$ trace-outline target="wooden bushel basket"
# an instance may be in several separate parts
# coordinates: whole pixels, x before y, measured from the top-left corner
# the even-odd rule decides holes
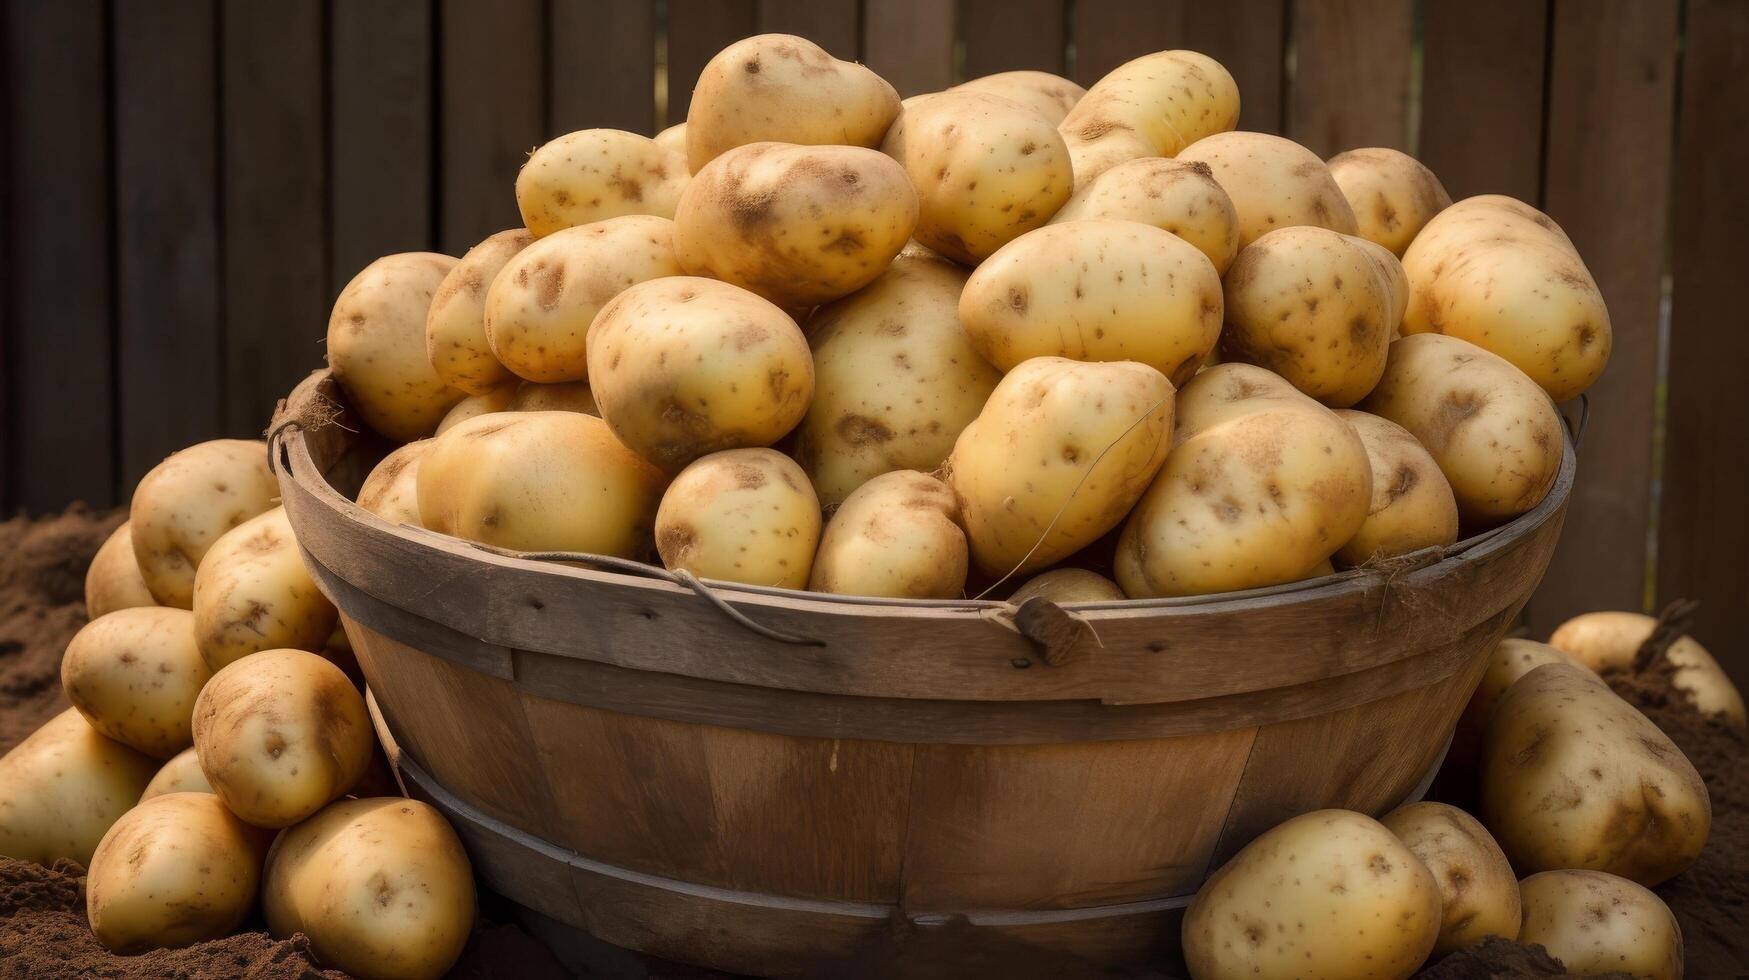
[[[1327,806],[1382,813],[1424,789],[1493,647],[1539,582],[1558,537],[1576,466],[1569,443],[1553,492],[1532,512],[1405,571],[1356,571],[1271,589],[1199,598],[1071,605],[1023,618],[1006,602],[865,600],[723,584],[709,590],[760,630],[749,629],[690,586],[654,576],[507,556],[416,528],[390,526],[348,499],[383,449],[356,424],[311,410],[343,398],[325,371],[294,391],[270,445],[287,510],[314,576],[340,610],[407,790],[444,810],[466,842],[481,881],[514,901],[610,942],[669,958],[747,974],[795,974],[860,955],[902,933],[951,925],[962,936],[1112,964],[1140,962],[1176,946],[1181,911],[1209,872],[1257,834],[1290,815]]]

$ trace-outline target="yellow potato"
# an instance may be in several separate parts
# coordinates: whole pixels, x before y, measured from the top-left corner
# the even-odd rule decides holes
[[[1388,420],[1359,411],[1340,410],[1335,413],[1354,429],[1366,450],[1372,476],[1372,495],[1367,517],[1355,535],[1338,550],[1337,555],[1346,566],[1360,566],[1372,561],[1398,557],[1424,548],[1454,544],[1459,530],[1457,506],[1450,484],[1430,454],[1407,430]]]
[[[130,523],[125,521],[104,541],[88,567],[85,580],[85,594],[87,617],[93,619],[119,609],[152,606],[156,603],[145,581],[134,553]]]
[[[1091,219],[1134,220],[1170,232],[1202,251],[1223,276],[1239,250],[1238,216],[1235,207],[1206,164],[1150,156],[1120,163],[1080,186],[1068,202],[1053,215],[1050,224]]]
[[[682,274],[673,245],[674,223],[665,218],[630,214],[554,233],[518,253],[503,269],[487,293],[484,324],[495,355],[519,377],[544,384],[587,380],[586,342],[590,323],[608,301],[631,285],[657,278]]]
[[[793,460],[770,448],[731,449],[701,457],[682,470],[664,493],[655,521],[656,545],[664,566],[672,570],[684,569],[702,578],[795,589],[805,589],[821,530],[821,505],[804,472]]]
[[[196,577],[194,609],[194,638],[207,665],[215,671],[243,657],[263,650],[288,648],[320,652],[337,624],[337,611],[318,588],[305,565],[285,508],[277,507],[237,527],[214,544]]]
[[[1505,854],[1478,820],[1456,807],[1437,802],[1419,802],[1400,807],[1381,818],[1381,823],[1402,841],[1431,872],[1439,890],[1443,920],[1433,952],[1436,956],[1479,943],[1490,935],[1512,940],[1519,932],[1521,907],[1518,883]]]
[[[1160,371],[1135,362],[1082,363],[1053,356],[1026,361],[1004,376],[979,416],[961,433],[949,462],[950,482],[960,504],[974,563],[983,573],[999,577],[1048,567],[1090,544],[1119,524],[1166,461],[1174,415],[1173,386]]]
[[[1125,596],[1118,584],[1095,572],[1081,568],[1065,567],[1042,573],[1023,583],[1007,601],[1017,607],[1032,598],[1044,598],[1059,604],[1073,602],[1107,602],[1123,600]]]
[[[1520,883],[1524,909],[1519,942],[1543,946],[1550,955],[1559,959],[1571,975],[1627,974],[1648,980],[1680,980],[1685,975],[1683,941],[1678,923],[1667,905],[1649,890],[1629,880],[1601,872],[1582,870],[1555,870],[1532,875]]]
[[[1356,149],[1339,154],[1328,161],[1328,169],[1356,216],[1360,236],[1380,245],[1400,258],[1427,222],[1452,203],[1446,190],[1432,171],[1411,156],[1395,149],[1377,147]]]
[[[686,152],[686,125],[684,121],[667,127],[656,134],[653,139],[656,144],[666,150],[678,154],[684,159]]]
[[[108,737],[158,759],[167,759],[191,744],[191,714],[196,697],[212,673],[196,644],[196,616],[182,609],[154,607],[119,610],[85,624],[69,643],[61,664],[61,681],[68,699],[92,727]]]
[[[1223,66],[1205,55],[1183,49],[1148,54],[1115,68],[1092,86],[1063,120],[1060,127],[1073,162],[1075,184],[1078,189],[1120,162],[1145,157],[1177,157],[1189,145],[1214,134],[1232,130],[1240,118],[1240,96],[1236,82]]]
[[[515,387],[508,407],[508,411],[569,411],[598,416],[599,412],[587,382],[583,381],[547,384],[525,381]]]
[[[969,338],[987,360],[1006,372],[1030,358],[1053,356],[1085,361],[1137,361],[1165,374],[1175,385],[1189,380],[1222,333],[1222,280],[1206,256],[1183,240],[1160,229],[1132,221],[1086,220],[1040,228],[1010,242],[973,272],[960,299],[959,316]]]
[[[1651,636],[1657,621],[1653,617],[1631,612],[1604,611],[1583,614],[1566,621],[1551,634],[1548,644],[1563,651],[1598,674],[1634,670],[1639,647]],[[1687,693],[1697,710],[1704,714],[1719,716],[1741,729],[1749,719],[1746,715],[1744,699],[1713,655],[1694,638],[1684,635],[1672,642],[1664,655],[1673,669],[1672,686]]]
[[[138,569],[157,605],[191,609],[197,568],[209,548],[220,536],[244,521],[274,506],[279,487],[268,466],[266,445],[258,440],[211,440],[177,452],[153,468],[137,485],[130,506],[130,535]]]
[[[980,92],[1005,98],[1030,108],[1044,116],[1054,126],[1059,125],[1080,99],[1086,94],[1086,90],[1073,81],[1044,71],[1017,70],[992,74],[969,80],[948,90],[960,92]]]
[[[533,234],[521,228],[495,233],[468,251],[447,273],[434,296],[426,318],[427,353],[438,376],[448,384],[473,396],[486,395],[514,378],[493,352],[483,323],[487,290],[508,261],[534,240]]]
[[[1495,705],[1516,681],[1535,668],[1551,663],[1575,664],[1573,657],[1549,645],[1526,639],[1509,637],[1501,640],[1491,655],[1485,672],[1466,707],[1457,727],[1457,738],[1478,749],[1487,729]]]
[[[1176,155],[1181,161],[1206,163],[1233,203],[1239,218],[1240,249],[1275,229],[1305,225],[1321,227],[1348,235],[1358,234],[1357,218],[1323,161],[1305,147],[1282,137],[1252,132],[1222,132],[1199,140]]]
[[[653,215],[670,219],[690,174],[684,156],[640,135],[614,129],[587,129],[560,136],[536,149],[519,172],[515,186],[516,199],[526,228],[537,239],[561,230],[625,215]]]
[[[357,502],[360,507],[375,514],[390,524],[406,524],[420,526],[417,496],[417,476],[419,464],[434,443],[430,438],[407,444],[389,454],[369,474],[358,492]]]
[[[782,307],[812,306],[850,294],[878,277],[907,242],[918,222],[918,196],[896,162],[869,148],[836,146],[799,146],[763,141],[738,147],[715,158],[695,175],[675,214],[673,244],[680,265],[689,275],[707,275],[747,289]]]
[[[1264,369],[1242,364],[1224,364],[1202,371],[1179,392],[1171,452],[1163,469],[1138,504],[1119,538],[1114,568],[1116,579],[1131,598],[1206,594],[1286,583],[1321,574],[1322,564],[1356,533],[1366,520],[1372,493],[1371,473],[1362,439],[1343,420]]]
[[[968,548],[953,490],[936,478],[916,471],[900,470],[880,474],[862,484],[839,505],[824,529],[808,586],[811,591],[850,595],[919,599],[951,599],[963,597],[968,565]]]
[[[100,840],[114,822],[133,807],[152,777],[157,764],[152,758],[101,735],[72,707],[49,721],[0,758],[0,856],[47,865],[62,857],[88,865]]]
[[[381,257],[356,275],[339,294],[330,317],[326,341],[328,366],[369,428],[393,440],[404,443],[430,435],[446,413],[466,393],[449,385],[433,366],[426,345],[426,322],[433,298],[457,260],[449,256],[432,253],[403,253]]]
[[[143,803],[155,797],[173,793],[213,793],[212,788],[199,766],[198,754],[192,745],[163,764],[140,795],[139,802]]]
[[[434,435],[440,435],[464,421],[483,415],[507,411],[514,395],[516,385],[509,384],[483,394],[471,395],[457,402],[446,414],[435,430]]]

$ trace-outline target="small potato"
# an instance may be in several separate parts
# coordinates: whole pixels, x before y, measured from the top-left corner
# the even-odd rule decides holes
[[[270,649],[321,650],[337,624],[337,611],[318,588],[305,565],[285,508],[279,506],[233,529],[212,546],[196,577],[193,625],[199,653],[214,672],[247,655]]]
[[[1431,872],[1439,890],[1442,909],[1442,925],[1433,951],[1436,956],[1479,943],[1489,935],[1511,940],[1519,933],[1521,908],[1518,883],[1506,856],[1481,823],[1465,811],[1443,803],[1419,802],[1400,807],[1381,818],[1381,823],[1402,841]]]
[[[598,312],[613,297],[634,284],[683,272],[674,252],[673,222],[659,216],[628,215],[556,232],[525,249],[508,262],[487,293],[484,318],[486,334],[497,357],[518,377],[542,383],[587,381],[586,343],[589,327]]]
[[[483,322],[487,290],[508,261],[534,240],[534,236],[523,228],[495,233],[468,251],[445,276],[434,296],[426,317],[426,340],[428,356],[437,375],[449,385],[474,396],[487,395],[513,379],[512,372],[499,362],[491,347]]]
[[[465,423],[439,437],[419,463],[416,485],[421,525],[434,531],[516,550],[558,550],[633,557],[645,549],[664,482],[662,475],[621,443],[600,418],[572,412],[526,412],[483,417]]]
[[[258,440],[212,440],[181,450],[157,465],[137,484],[130,506],[130,535],[138,569],[157,605],[191,609],[197,567],[212,544],[227,531],[274,506],[279,486],[268,466],[266,445]]]
[[[561,230],[625,215],[652,215],[670,219],[690,174],[683,156],[644,136],[616,129],[587,129],[560,136],[536,149],[520,170],[514,187],[517,203],[527,229],[537,239]]]
[[[164,763],[144,789],[139,799],[141,803],[156,797],[173,793],[213,793],[211,785],[200,768],[197,751],[191,746]]]
[[[1387,249],[1400,258],[1423,227],[1438,213],[1452,204],[1449,194],[1432,171],[1411,156],[1395,149],[1374,147],[1356,149],[1339,154],[1328,161],[1329,171],[1356,216],[1360,236]]]
[[[97,731],[156,759],[169,759],[191,743],[191,714],[196,697],[212,674],[196,643],[196,615],[180,609],[153,607],[119,610],[84,625],[68,644],[61,666],[61,681],[68,699]]]
[[[391,524],[406,524],[420,526],[417,496],[417,476],[419,464],[435,442],[431,438],[407,444],[389,454],[368,475],[358,493],[357,504]]]
[[[157,761],[99,733],[72,707],[49,721],[0,758],[0,856],[47,865],[63,858],[89,865],[93,852],[111,825],[134,805],[152,778]]]
[[[1007,601],[1017,607],[1032,598],[1043,598],[1058,604],[1077,602],[1107,602],[1123,600],[1125,596],[1118,584],[1095,572],[1080,568],[1066,567],[1045,572],[1023,583]]]
[[[1498,356],[1457,338],[1429,333],[1403,337],[1390,344],[1385,372],[1360,408],[1404,427],[1428,450],[1451,485],[1461,519],[1481,527],[1499,524],[1534,508],[1550,491],[1561,465],[1564,441],[1561,419],[1546,394],[1520,371]]]
[[[955,494],[939,480],[920,472],[902,470],[883,473],[862,484],[846,498],[827,522],[812,569],[808,590],[836,594],[917,599],[961,599],[968,570],[968,551]]]
[[[1526,639],[1509,637],[1501,640],[1491,655],[1485,672],[1466,707],[1457,727],[1457,738],[1478,747],[1487,729],[1494,707],[1510,687],[1531,670],[1549,663],[1575,664],[1573,657],[1549,645]]]
[[[147,586],[134,553],[130,523],[125,521],[104,541],[88,567],[85,580],[86,618],[93,619],[119,609],[157,605]]]
[[[437,980],[456,962],[471,932],[475,913],[475,889],[470,863],[455,833],[437,811],[422,802],[398,798],[371,798],[338,802],[280,835],[269,853],[260,896],[269,931],[279,939],[303,932],[321,961],[364,980]]]
[[[876,147],[899,111],[899,99],[892,86],[864,65],[839,60],[809,40],[788,34],[766,34],[743,39],[721,50],[705,65],[692,92],[685,132],[687,160],[696,175],[712,160],[734,148],[758,142],[867,147]]]
[[[176,948],[225,937],[236,931],[255,904],[267,842],[261,832],[235,817],[216,796],[208,793],[170,793],[140,804],[115,822],[94,852],[86,881],[86,908],[93,935],[113,953],[131,954],[153,949]]]
[[[599,417],[599,410],[586,381],[547,384],[525,381],[515,387],[507,411],[570,411]]]
[[[924,245],[954,260],[975,265],[1023,233],[1044,225],[1071,196],[1073,177],[1066,147],[1051,121],[1020,103],[984,92],[959,90],[909,100],[902,115],[887,134],[880,150],[899,162],[917,191],[919,210],[914,236]]]
[[[1494,706],[1483,746],[1482,817],[1520,872],[1576,868],[1606,871],[1652,886],[1676,876],[1694,862],[1707,838],[1712,818],[1707,788],[1690,762],[1663,732],[1584,669],[1576,665],[1547,664],[1531,670],[1510,687]]]
[[[1080,186],[1068,202],[1053,215],[1050,224],[1091,219],[1134,220],[1170,232],[1202,251],[1222,276],[1226,273],[1239,249],[1238,215],[1234,206],[1206,163],[1151,157],[1122,162]]]
[[[1176,155],[1181,161],[1206,163],[1233,203],[1239,217],[1240,249],[1278,228],[1306,225],[1324,228],[1347,235],[1359,234],[1356,216],[1323,161],[1305,147],[1282,137],[1252,132],[1222,132],[1197,141]]]
[[[326,341],[328,365],[367,426],[398,443],[430,436],[445,414],[466,393],[449,385],[433,366],[426,344],[426,321],[435,295],[458,260],[434,253],[400,253],[377,259],[356,275],[339,294],[330,317]]]
[[[800,422],[814,394],[814,371],[806,339],[787,313],[744,289],[710,279],[678,277],[650,281],[628,289],[603,308],[590,330],[589,375],[597,406],[616,436],[639,455],[670,474],[697,458],[722,449],[772,445]]]
[[[1290,819],[1259,837],[1208,878],[1187,910],[1182,927],[1183,952],[1191,975],[1201,980],[1264,977],[1360,977],[1402,980],[1417,971],[1432,950],[1441,932],[1441,900],[1437,881],[1413,852],[1378,821],[1349,810],[1319,810]]]
[[[793,460],[770,448],[732,449],[704,456],[683,469],[663,495],[655,523],[656,544],[664,567],[673,570],[684,569],[702,578],[795,589],[805,589],[821,531],[821,506],[804,472]]]
[[[1337,557],[1347,566],[1361,566],[1368,562],[1398,557],[1425,548],[1455,543],[1459,531],[1457,505],[1450,485],[1429,452],[1405,429],[1383,418],[1352,410],[1340,410],[1335,413],[1355,430],[1366,450],[1372,478],[1372,496],[1367,517],[1355,535],[1337,551]]]
[[[1372,477],[1363,441],[1343,420],[1265,369],[1240,364],[1222,364],[1202,371],[1178,394],[1176,427],[1166,464],[1138,504],[1118,541],[1114,575],[1130,598],[1196,595],[1281,584],[1311,577],[1364,524],[1372,496]]]
[[[881,473],[904,469],[932,472],[948,457],[960,432],[975,418],[1002,376],[974,349],[959,319],[959,300],[968,275],[964,269],[938,256],[901,254],[875,282],[851,295],[815,309],[806,326],[815,370],[815,393],[797,433],[793,455],[807,473],[825,506],[837,505],[865,481]]]
[[[361,695],[341,669],[313,652],[274,649],[242,658],[216,673],[201,693],[194,707],[194,743],[202,770],[223,804],[249,824],[265,828],[286,827],[308,817],[355,785],[368,766],[375,740]]]
[[[1605,674],[1616,671],[1633,671],[1640,646],[1650,637],[1658,620],[1640,613],[1603,611],[1583,614],[1565,622],[1552,633],[1548,644],[1565,652],[1596,673]],[[1747,722],[1744,699],[1713,655],[1690,636],[1681,636],[1671,643],[1665,655],[1674,672],[1671,682],[1677,689],[1685,691],[1701,714],[1719,716],[1741,729]]]
[[[656,134],[653,138],[654,142],[666,150],[678,154],[684,158],[686,154],[686,125],[684,121],[667,127]]]
[[[948,90],[952,92],[979,92],[1005,98],[1030,108],[1044,116],[1054,126],[1059,125],[1080,99],[1086,94],[1086,90],[1074,82],[1048,72],[1032,70],[1018,70],[992,74],[969,80]]]
[[[1133,362],[1083,363],[1056,357],[1039,357],[1022,363],[1004,377],[979,415],[961,434],[949,462],[950,482],[959,501],[974,563],[985,574],[998,577],[1049,567],[1090,544],[1120,523],[1167,459],[1174,414],[1173,387],[1164,375],[1150,366]]]
[[[1524,906],[1519,942],[1542,946],[1573,975],[1625,974],[1648,980],[1680,980],[1684,975],[1684,947],[1678,922],[1666,904],[1647,888],[1615,875],[1589,870],[1552,870],[1532,875],[1519,883]]]
[[[507,385],[483,394],[471,395],[457,402],[446,414],[435,430],[434,435],[440,435],[464,421],[483,415],[507,411],[514,395],[515,385]]]
[[[1171,50],[1145,55],[1113,69],[1088,90],[1059,126],[1071,154],[1077,190],[1120,162],[1147,157],[1177,157],[1188,146],[1211,135],[1232,130],[1239,123],[1240,97],[1236,82],[1223,66],[1205,55],[1193,51]]]
[[[680,266],[690,275],[710,276],[741,287],[785,308],[808,307],[850,294],[878,278],[909,239],[918,221],[918,198],[904,172],[891,158],[861,147],[791,145],[765,142],[741,146],[721,155],[697,173],[676,211],[673,242]]]
[[[1206,256],[1177,236],[1141,223],[1117,220],[1084,220],[1037,229],[1010,242],[973,272],[960,299],[959,317],[974,346],[997,368],[1008,372],[1029,358],[1053,356],[1085,361],[1137,361],[1156,369],[1176,385],[1188,382],[1222,333],[1222,280]]]

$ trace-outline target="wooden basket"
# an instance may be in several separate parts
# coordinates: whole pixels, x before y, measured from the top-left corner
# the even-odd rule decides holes
[[[723,584],[701,592],[657,577],[506,556],[416,528],[390,526],[348,499],[381,450],[352,422],[322,423],[308,405],[342,398],[324,371],[295,391],[270,445],[285,504],[313,574],[341,612],[408,791],[443,809],[467,843],[481,881],[514,901],[619,945],[718,969],[767,975],[808,971],[915,930],[950,923],[965,934],[1113,963],[1138,962],[1176,945],[1180,912],[1210,871],[1257,834],[1290,815],[1327,806],[1382,813],[1424,787],[1493,647],[1538,583],[1557,540],[1576,465],[1569,444],[1553,491],[1534,511],[1409,570],[1348,573],[1271,589],[1200,598],[1072,605],[1021,618],[1006,602],[865,600]],[[737,623],[723,605],[763,629],[814,641],[785,642]]]

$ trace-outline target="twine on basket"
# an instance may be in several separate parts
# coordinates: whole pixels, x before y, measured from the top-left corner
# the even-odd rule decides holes
[[[345,409],[320,389],[319,378],[326,372],[317,370],[293,389],[287,397],[278,401],[268,427],[263,434],[266,441],[270,469],[278,470],[274,449],[281,436],[294,429],[311,433],[334,424],[355,432],[340,422]]]

